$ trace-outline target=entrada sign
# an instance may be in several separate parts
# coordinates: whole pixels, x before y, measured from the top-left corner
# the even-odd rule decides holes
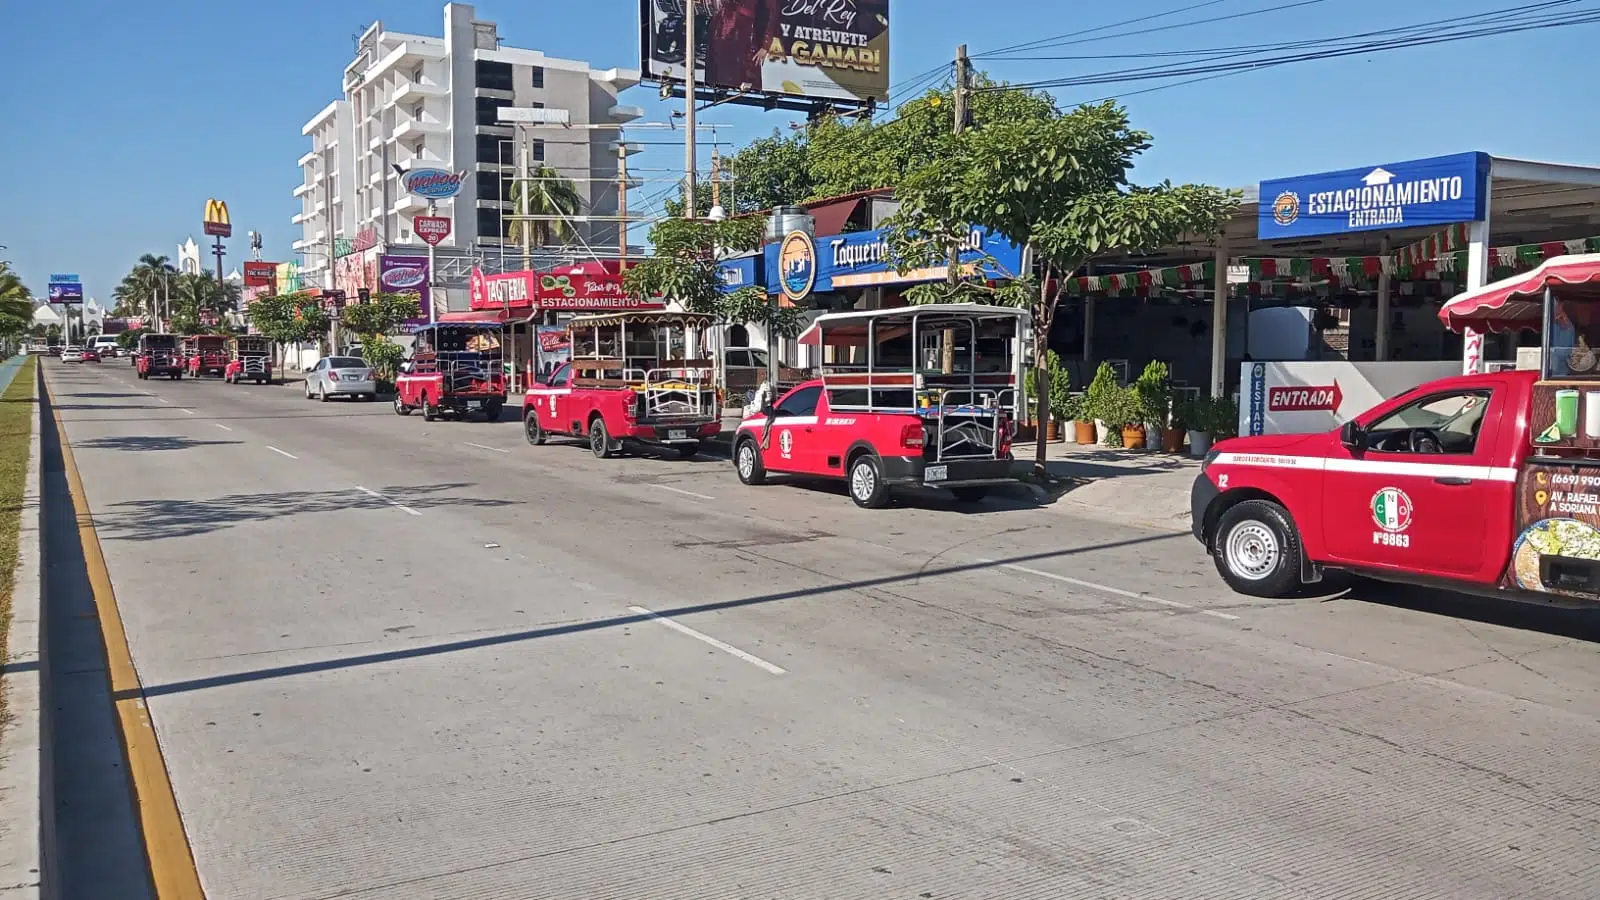
[[[1259,190],[1258,239],[1267,240],[1390,229],[1434,227],[1484,220],[1490,162],[1488,154],[1474,152],[1260,182]]]
[[[465,173],[453,173],[446,170],[434,168],[423,168],[409,171],[405,175],[402,182],[404,188],[407,192],[432,200],[448,199],[455,196],[460,192]]]

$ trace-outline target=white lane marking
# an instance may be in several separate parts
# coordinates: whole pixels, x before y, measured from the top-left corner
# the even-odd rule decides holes
[[[228,431],[233,431],[230,427],[220,423],[214,423],[217,427],[223,430]]]
[[[1238,620],[1238,616],[1208,609],[1198,609],[1190,604],[1083,580],[1013,564],[1000,564],[1000,568],[1021,572],[1031,575],[1134,600],[1149,602],[1180,609],[1195,610],[1201,614],[1228,620]],[[996,563],[994,559],[980,559],[977,561],[988,564]]]
[[[689,636],[775,675],[786,675],[786,670],[738,648],[642,607],[630,606],[630,611],[650,618],[678,632]]]
[[[194,410],[186,408],[181,409],[187,414],[194,415]]]
[[[159,402],[166,403],[171,403],[168,399],[164,397],[158,397]]]
[[[356,489],[368,495],[381,500],[413,516],[421,516],[422,513],[408,506],[402,504],[376,491],[357,485]]]
[[[464,442],[465,446],[473,447],[479,449],[507,454],[511,451],[470,442]]]
[[[716,500],[712,496],[685,490],[665,485],[655,484],[651,486],[659,489],[679,494],[709,501]]]
[[[266,449],[291,459],[299,459],[292,454],[270,445]]]

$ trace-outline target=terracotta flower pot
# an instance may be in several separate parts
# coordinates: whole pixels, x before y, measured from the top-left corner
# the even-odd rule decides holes
[[[1179,453],[1182,449],[1186,434],[1184,429],[1166,428],[1162,430],[1161,443],[1162,452],[1171,453]]]
[[[1078,445],[1093,445],[1097,443],[1096,427],[1093,420],[1077,420],[1075,424],[1075,440]]]
[[[1016,442],[1035,441],[1037,432],[1036,427],[1033,423],[1018,423],[1017,432],[1015,439]]]
[[[1052,419],[1047,426],[1047,441],[1054,442],[1061,440],[1061,433],[1060,422]]]
[[[1124,425],[1121,430],[1124,449],[1144,449],[1146,437],[1145,427],[1141,425]]]

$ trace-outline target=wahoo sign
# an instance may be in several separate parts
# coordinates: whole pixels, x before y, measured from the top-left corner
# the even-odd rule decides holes
[[[424,168],[408,171],[401,182],[407,192],[432,200],[448,199],[457,195],[461,189],[465,173],[455,173],[435,168]]]
[[[1402,228],[1435,227],[1484,220],[1490,162],[1488,154],[1473,152],[1260,182],[1259,190],[1258,239],[1266,240]]]

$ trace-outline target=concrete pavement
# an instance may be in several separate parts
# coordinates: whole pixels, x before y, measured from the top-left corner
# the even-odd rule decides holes
[[[130,370],[51,367],[48,375],[78,461],[144,690],[207,895],[216,898],[435,897],[1172,897],[1593,897],[1600,888],[1600,680],[1593,619],[1365,587],[1355,596],[1261,603],[1228,593],[1192,538],[1038,507],[1023,493],[966,509],[931,497],[876,512],[857,510],[839,490],[784,484],[743,488],[722,460],[596,459],[572,443],[527,447],[516,423],[423,422],[372,403],[312,403],[281,389],[202,382],[135,382]]]

